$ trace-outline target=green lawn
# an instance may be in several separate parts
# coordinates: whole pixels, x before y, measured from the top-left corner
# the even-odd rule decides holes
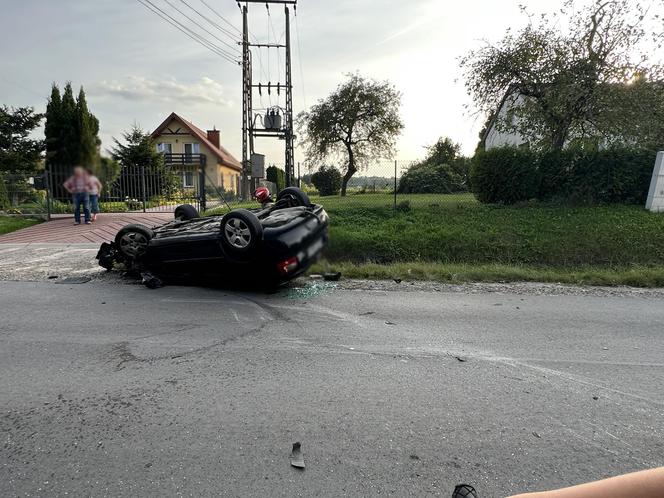
[[[454,196],[439,196],[419,198],[411,196],[411,209],[406,212],[395,212],[389,207],[349,206],[342,200],[322,201],[331,217],[331,234],[327,257],[332,261],[374,262],[383,263],[414,261],[452,263],[541,265],[563,267],[584,265],[599,266],[664,265],[664,216],[645,211],[642,207],[618,205],[589,207],[537,206],[507,207],[482,205],[466,197]]]
[[[315,271],[331,268],[339,269],[349,276],[372,278],[414,278],[444,281],[499,281],[504,280],[549,281],[611,285],[625,284],[655,286],[664,285],[664,214],[653,214],[638,206],[619,205],[576,207],[555,205],[491,206],[480,204],[470,195],[398,195],[398,205],[407,199],[411,207],[394,211],[390,194],[366,194],[346,197],[313,197],[312,201],[322,203],[330,215],[330,242],[326,252],[326,263],[316,266]]]
[[[0,216],[0,234],[4,234],[39,223],[40,220],[15,217],[6,217]]]

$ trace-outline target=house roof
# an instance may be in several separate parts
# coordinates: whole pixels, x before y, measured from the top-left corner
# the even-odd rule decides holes
[[[176,120],[182,124],[188,131],[205,145],[217,158],[222,164],[240,171],[242,170],[241,163],[226,149],[222,146],[216,147],[207,137],[207,133],[190,122],[180,116],[176,113],[172,112],[155,130],[150,136],[154,139],[160,135],[172,120]]]
[[[480,139],[480,143],[482,147],[484,147],[488,136],[490,132],[493,128],[499,116],[501,111],[505,106],[507,101],[509,97],[514,97],[514,101],[516,101],[520,94],[514,95],[515,94],[514,90],[511,86],[505,93],[498,105],[496,109],[489,117],[486,122],[484,132]]]

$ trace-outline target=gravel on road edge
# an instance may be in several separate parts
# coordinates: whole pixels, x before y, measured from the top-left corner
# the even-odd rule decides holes
[[[137,283],[136,279],[128,279],[120,272],[109,272],[99,267],[95,258],[98,248],[97,244],[0,244],[0,281],[39,281],[56,280],[68,277],[88,277],[95,281],[101,281],[120,284]],[[541,295],[616,296],[626,296],[656,298],[664,298],[664,288],[602,287],[580,286],[545,283],[519,282],[449,284],[427,281],[400,281],[346,279],[342,278],[339,282],[324,282],[324,286],[346,290],[379,291],[385,292],[395,291],[465,293],[469,294],[490,293]],[[323,285],[323,281],[317,276],[300,278],[289,284],[289,288],[299,288]]]

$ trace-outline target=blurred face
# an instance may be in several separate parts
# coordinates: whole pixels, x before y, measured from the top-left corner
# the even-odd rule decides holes
[[[75,167],[73,171],[74,171],[74,175],[78,177],[83,176],[85,173],[84,169],[81,167]]]

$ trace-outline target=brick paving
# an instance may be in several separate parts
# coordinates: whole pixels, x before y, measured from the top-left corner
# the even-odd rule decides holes
[[[118,230],[127,224],[138,223],[151,227],[162,224],[173,219],[173,213],[133,213],[101,214],[97,220],[90,225],[74,225],[73,215],[55,215],[52,221],[42,223],[0,236],[0,244],[96,244],[113,240]]]

